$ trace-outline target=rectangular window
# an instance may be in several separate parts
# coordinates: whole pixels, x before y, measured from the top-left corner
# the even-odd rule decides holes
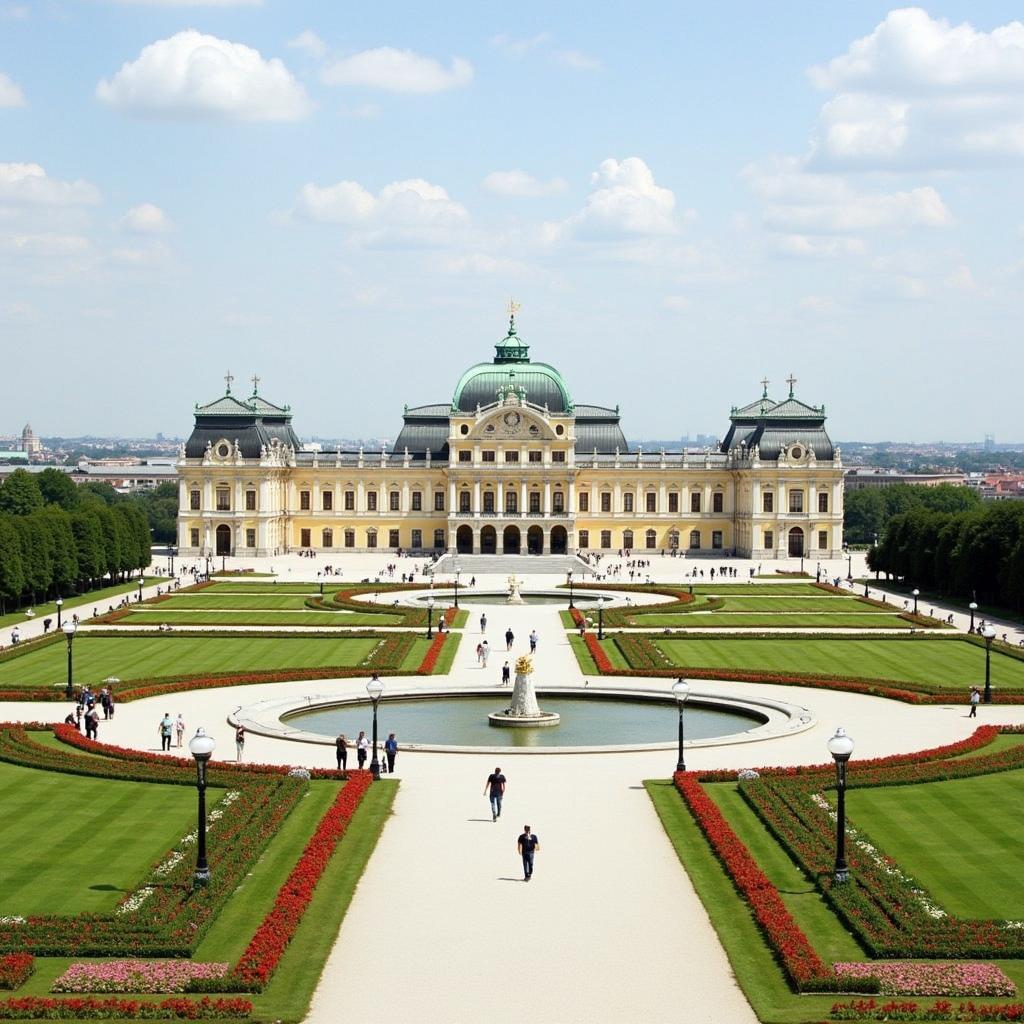
[[[804,509],[803,499],[804,495],[802,490],[791,490],[789,493],[789,513],[802,513]]]
[[[463,513],[467,513],[471,512],[471,493],[465,490],[460,492],[459,497],[459,511]]]
[[[771,551],[774,547],[774,535],[773,531],[769,530],[764,532],[764,548]]]
[[[532,450],[528,454],[528,461],[531,463],[542,463],[542,451]]]
[[[367,505],[367,511],[377,511],[378,501],[378,493],[375,491],[370,491],[366,493]]]
[[[603,530],[601,533],[601,549],[611,549],[611,530]]]
[[[347,548],[355,548],[355,531],[350,529],[344,532],[344,546]]]
[[[434,493],[434,511],[443,512],[445,509],[445,496],[443,491],[438,491]]]
[[[701,546],[701,542],[700,531],[694,530],[689,533],[689,548],[692,550],[699,550]]]
[[[552,509],[553,513],[558,514],[564,513],[564,492],[557,490],[552,493]]]
[[[645,544],[647,549],[656,549],[657,536],[655,530],[648,530],[645,534]]]
[[[581,512],[589,512],[589,492],[581,492],[578,496],[578,510]]]
[[[419,529],[413,529],[411,532],[411,547],[416,550],[422,549],[422,531]]]
[[[397,548],[400,546],[399,533],[399,529],[389,529],[389,535],[388,546],[391,548]]]
[[[818,534],[818,548],[825,551],[828,547],[828,530],[821,530]]]
[[[472,451],[467,449],[461,449],[458,453],[458,461],[461,463],[468,463],[472,461]]]
[[[389,494],[389,509],[392,511],[400,511],[400,492],[396,491],[391,491]]]
[[[539,492],[533,491],[530,492],[528,497],[529,503],[529,514],[539,514],[541,510],[541,496]]]
[[[485,491],[483,494],[483,512],[493,514],[495,510],[495,496],[493,491]]]
[[[818,502],[818,513],[828,513],[828,492],[819,492],[817,496]]]
[[[218,488],[216,492],[216,509],[219,511],[225,511],[230,510],[230,491],[226,488]]]
[[[300,510],[307,511],[311,509],[311,492],[308,490],[302,490],[300,493]]]
[[[564,450],[557,450],[552,452],[552,459],[553,463],[565,463],[566,459],[566,454]]]
[[[355,508],[355,492],[351,490],[346,490],[344,493],[344,509],[347,511],[353,511]]]
[[[589,549],[589,531],[585,529],[579,531],[577,536],[578,546],[581,549]]]
[[[247,490],[245,496],[245,506],[247,511],[252,511],[256,510],[256,490]]]
[[[723,546],[723,531],[712,531],[712,549],[721,549]]]
[[[632,513],[634,510],[634,495],[628,492],[623,495],[623,511],[627,513]]]
[[[434,532],[434,546],[435,550],[442,550],[445,546],[445,533],[443,529],[436,529]]]
[[[412,510],[417,512],[422,511],[422,492],[414,491],[411,496],[412,504]]]
[[[201,506],[201,492],[198,490],[190,490],[190,509],[195,510],[200,510]]]
[[[505,463],[519,463],[519,451],[507,450],[505,452]]]
[[[505,510],[506,514],[517,514],[518,510],[518,497],[516,491],[508,491],[505,495]]]
[[[712,512],[719,513],[723,512],[724,502],[724,496],[722,492],[715,492],[712,496],[713,503]]]
[[[762,508],[763,512],[770,513],[774,511],[774,493],[769,491],[762,494]]]
[[[691,492],[690,497],[690,509],[691,513],[701,513],[701,492]]]
[[[333,510],[333,491],[324,491],[321,496],[322,500],[322,510],[327,511]]]
[[[300,530],[300,544],[302,548],[309,548],[311,545],[311,532],[309,528]]]
[[[195,528],[190,530],[190,546],[193,548],[198,548],[200,543],[199,539],[200,533],[199,529]]]
[[[611,494],[608,492],[602,492],[600,496],[601,513],[607,513],[611,511]]]
[[[678,513],[679,509],[679,494],[676,492],[670,492],[668,495],[668,509],[669,513]]]
[[[376,531],[367,531],[367,548],[372,549],[377,549],[377,535]]]
[[[245,534],[247,548],[256,548],[256,529],[246,529]]]
[[[495,463],[495,451],[491,450],[484,450],[482,453],[482,461],[486,463]]]
[[[322,529],[322,548],[329,548],[333,547],[333,530],[329,528]]]
[[[647,492],[645,495],[645,510],[649,513],[656,513],[657,498],[657,494],[653,492]]]

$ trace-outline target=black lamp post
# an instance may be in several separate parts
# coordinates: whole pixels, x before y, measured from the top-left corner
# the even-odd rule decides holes
[[[804,569],[804,556],[805,555],[801,554],[800,559],[800,568],[799,570],[802,576]]]
[[[319,594],[321,597],[323,596],[324,584],[322,580],[321,580],[319,584]]]
[[[64,603],[62,597],[58,596],[55,602],[55,604],[57,611],[57,622],[56,627],[58,630],[62,628],[62,620],[61,616],[63,603]]]
[[[65,695],[69,700],[74,696],[73,682],[72,646],[76,631],[76,627],[74,621],[66,621],[61,628],[65,635],[67,642],[67,679]]]
[[[210,882],[210,871],[207,859],[206,844],[206,768],[216,745],[214,739],[206,735],[204,730],[201,726],[189,743],[189,749],[196,761],[197,773],[198,808],[197,858],[194,879],[194,887],[205,887]]]
[[[455,575],[454,580],[454,606],[457,610],[459,607],[458,597],[459,579],[461,569],[460,564],[456,559],[453,566]]]
[[[986,649],[985,679],[983,700],[986,704],[991,703],[991,686],[990,663],[990,655],[992,643],[997,633],[996,628],[990,624],[987,624],[982,628],[981,633],[985,641]]]
[[[969,603],[970,617],[969,633],[973,633],[975,624],[975,612],[978,606],[974,600]]]
[[[603,628],[603,609],[606,598],[602,597],[599,597],[598,602],[598,635],[597,639],[600,641],[604,639]]]
[[[138,595],[137,597],[138,603],[142,603],[142,594],[144,583],[144,577],[141,569],[140,574],[138,582]]]
[[[428,621],[427,638],[429,639],[433,637],[432,622],[434,603],[433,595],[427,598]]]
[[[920,593],[919,589],[915,588],[912,592],[912,595],[914,599],[913,614],[916,616],[918,613],[918,600]]]
[[[226,555],[222,555],[222,573],[226,572]]]
[[[685,679],[680,678],[672,685],[672,692],[678,706],[678,755],[676,771],[681,772],[686,770],[684,754],[684,709],[685,703],[690,693],[690,687]]]
[[[854,748],[854,741],[845,734],[845,730],[841,726],[829,740],[827,746],[835,761],[837,773],[837,815],[836,854],[834,870],[834,884],[844,884],[848,881],[849,873],[845,857],[845,811],[846,767]]]
[[[869,595],[869,590],[867,581],[865,579],[864,588],[864,595],[863,595],[866,599]]]
[[[571,570],[568,573],[568,582],[570,594],[569,608],[571,611],[574,607],[573,578],[573,574]]]
[[[851,553],[848,548],[848,574],[847,579],[851,582],[853,578],[852,571],[852,552]]]
[[[377,752],[378,736],[378,720],[377,716],[378,706],[383,690],[383,683],[375,674],[368,683],[366,689],[373,706],[372,731],[372,756],[370,764],[370,770],[372,777],[375,781],[380,779],[380,765]]]

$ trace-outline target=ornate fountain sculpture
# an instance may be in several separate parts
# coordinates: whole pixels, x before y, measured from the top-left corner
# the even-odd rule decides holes
[[[508,583],[509,589],[506,604],[523,604],[524,601],[519,591],[520,583],[514,573],[508,579]]]
[[[523,655],[518,658],[515,665],[516,675],[510,707],[501,712],[491,713],[488,717],[490,725],[501,727],[526,727],[537,728],[559,725],[560,714],[540,711],[533,681],[533,665],[530,656]]]

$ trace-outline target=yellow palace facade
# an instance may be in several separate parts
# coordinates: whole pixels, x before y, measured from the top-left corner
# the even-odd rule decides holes
[[[768,397],[766,381],[760,399],[731,411],[730,427],[718,448],[667,452],[630,449],[622,431],[618,409],[574,402],[564,378],[552,365],[532,361],[513,318],[491,361],[478,363],[463,373],[449,402],[405,409],[402,429],[392,447],[377,452],[305,449],[292,428],[290,408],[273,404],[258,394],[258,377],[249,398],[232,395],[230,375],[225,396],[195,410],[195,425],[178,462],[180,500],[177,544],[182,555],[267,556],[300,549],[423,553],[534,554],[675,550],[688,556],[837,558],[842,551],[843,471],[840,454],[826,434],[824,408],[804,404],[792,394],[777,403]]]

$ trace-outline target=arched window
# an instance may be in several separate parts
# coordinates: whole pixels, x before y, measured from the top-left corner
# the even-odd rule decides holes
[[[692,550],[699,550],[701,546],[701,541],[700,532],[697,530],[692,530],[689,535],[689,548]]]
[[[333,547],[333,530],[330,528],[326,528],[322,530],[322,548],[329,548]]]
[[[634,539],[632,530],[624,530],[623,535],[623,547],[630,550],[633,546]]]
[[[645,534],[645,543],[647,549],[653,549],[656,547],[657,537],[656,531],[653,529],[648,529]]]

